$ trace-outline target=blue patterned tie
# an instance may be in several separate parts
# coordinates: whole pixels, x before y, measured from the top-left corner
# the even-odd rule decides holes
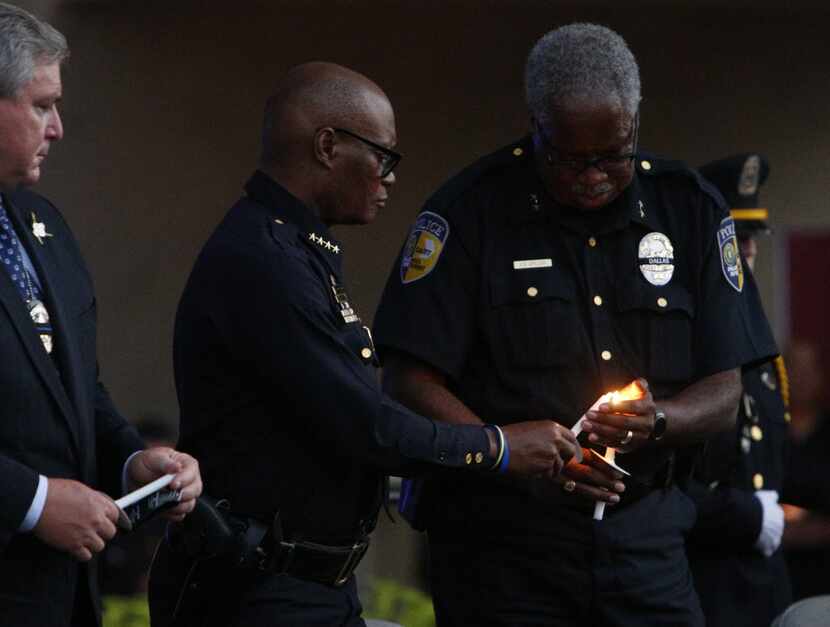
[[[21,252],[21,244],[14,230],[2,201],[0,201],[0,264],[5,268],[28,308],[37,332],[47,352],[52,353],[52,331],[48,313],[42,302],[42,296],[37,283],[31,279],[24,264]],[[33,305],[39,305],[35,309]]]

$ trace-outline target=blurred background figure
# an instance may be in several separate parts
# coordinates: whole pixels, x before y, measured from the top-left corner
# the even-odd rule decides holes
[[[790,410],[790,460],[785,501],[822,507],[823,513],[785,504],[786,521],[783,544],[785,557],[790,571],[794,600],[830,592],[830,518],[827,506],[828,476],[830,472],[830,409],[823,387],[826,375],[817,346],[802,340],[794,340],[785,354],[790,374],[791,387]]]
[[[791,597],[785,561],[779,551],[785,516],[778,502],[785,480],[787,377],[781,356],[743,371],[742,381],[743,389],[735,428],[707,442],[688,490],[698,508],[698,521],[687,539],[687,549],[695,583],[709,627],[730,627],[766,625],[789,605]],[[770,233],[767,209],[759,207],[759,191],[770,173],[767,158],[758,154],[739,154],[700,167],[700,173],[722,193],[733,217],[738,244],[748,278],[754,269],[758,250],[756,237]]]

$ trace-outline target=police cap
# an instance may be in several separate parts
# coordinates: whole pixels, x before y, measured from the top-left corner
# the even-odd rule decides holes
[[[746,153],[732,156],[709,163],[699,168],[701,175],[717,187],[731,209],[731,213],[735,223],[738,236],[750,237],[760,232],[769,233],[768,216],[768,209],[759,207],[759,190],[769,175],[769,163],[765,156],[755,153]]]

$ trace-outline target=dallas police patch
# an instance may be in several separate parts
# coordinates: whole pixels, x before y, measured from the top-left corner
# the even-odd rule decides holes
[[[734,222],[732,217],[726,217],[721,222],[717,232],[717,241],[720,254],[721,266],[725,277],[727,281],[736,291],[741,292],[744,284],[744,275],[735,230]]]
[[[407,284],[424,277],[434,268],[439,258],[450,231],[447,221],[441,216],[433,212],[423,211],[417,218],[412,227],[403,251],[400,269],[402,283]]]
[[[656,286],[666,285],[672,278],[674,270],[674,253],[673,246],[670,240],[665,234],[658,232],[651,232],[644,236],[639,243],[638,250],[638,261],[641,272],[648,282]]]

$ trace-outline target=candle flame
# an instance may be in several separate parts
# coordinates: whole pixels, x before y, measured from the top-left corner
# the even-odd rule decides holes
[[[634,400],[638,400],[645,397],[645,390],[640,385],[636,379],[620,390],[611,392],[611,404],[613,405],[620,401]]]

